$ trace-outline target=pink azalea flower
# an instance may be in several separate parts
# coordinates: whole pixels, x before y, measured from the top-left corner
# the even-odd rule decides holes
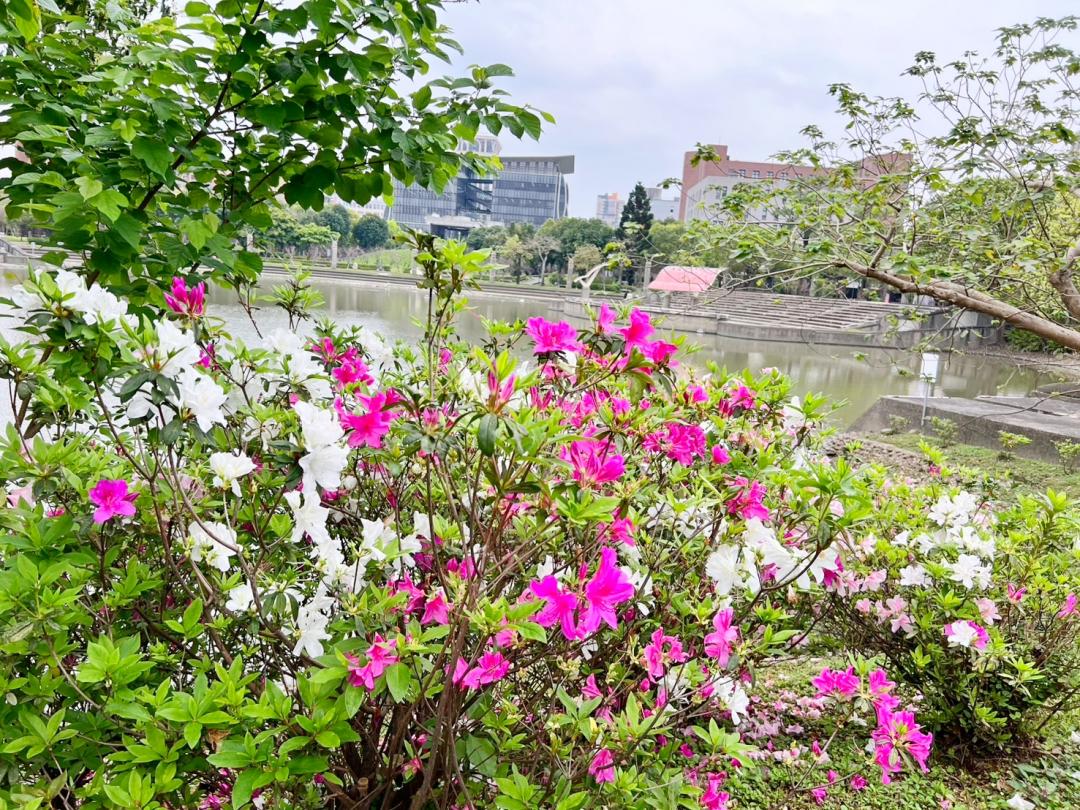
[[[766,488],[756,480],[752,482],[743,476],[739,476],[734,479],[733,484],[739,490],[733,498],[727,502],[727,510],[729,514],[737,515],[745,519],[757,518],[766,522],[770,516],[767,508],[763,505],[762,500],[766,493]]]
[[[871,672],[868,677],[869,686],[871,694],[875,697],[889,693],[894,688],[896,684],[888,679],[887,673],[882,669],[878,668]]]
[[[616,518],[610,523],[601,523],[598,527],[598,539],[603,543],[619,543],[631,547],[635,547],[635,541],[633,535],[635,528],[633,522],[628,518]]]
[[[852,791],[861,791],[867,789],[867,780],[860,774],[855,774],[850,778],[849,784]]]
[[[368,663],[361,666],[358,658],[347,654],[348,663],[349,682],[352,686],[357,687],[363,686],[370,691],[375,688],[375,679],[381,676],[388,667],[398,662],[398,658],[394,653],[395,643],[387,641],[379,634],[375,634],[373,643],[366,652]]]
[[[554,352],[580,352],[584,347],[577,339],[577,332],[569,323],[562,321],[556,323],[550,322],[543,318],[536,317],[528,319],[526,332],[535,342],[534,354],[544,354]]]
[[[731,457],[728,451],[720,445],[714,445],[711,450],[712,462],[718,465],[725,465],[731,462]]]
[[[991,598],[978,598],[975,603],[982,619],[989,625],[993,625],[996,620],[1000,619],[1000,614],[996,605]]]
[[[566,639],[573,640],[577,638],[576,615],[580,599],[575,593],[564,590],[554,576],[548,575],[543,580],[530,582],[529,590],[533,596],[545,600],[546,604],[532,619],[544,628],[559,624]]]
[[[890,784],[892,775],[902,770],[902,754],[909,754],[923,772],[928,772],[927,761],[931,751],[933,736],[922,731],[912,712],[879,712],[879,727],[873,731],[871,736],[875,746],[875,760],[882,770],[882,784]]]
[[[730,660],[731,648],[739,639],[739,628],[732,626],[734,612],[731,607],[720,611],[714,616],[713,623],[715,630],[704,637],[704,647],[706,655],[716,659],[721,669],[726,669]]]
[[[33,489],[32,485],[27,485],[10,490],[8,494],[8,504],[12,507],[18,507],[21,502],[30,507],[35,506],[35,499],[33,495]]]
[[[611,334],[614,332],[613,325],[616,320],[616,314],[614,310],[605,303],[602,303],[599,310],[597,320],[597,331],[601,334]]]
[[[648,313],[635,308],[630,312],[630,326],[619,331],[624,337],[627,353],[635,346],[644,346],[651,334],[655,331]]]
[[[601,559],[596,571],[585,587],[585,598],[586,606],[577,630],[585,636],[596,631],[603,622],[613,629],[617,627],[616,607],[632,598],[635,592],[634,587],[627,576],[616,564],[616,554],[613,548],[607,547],[601,549]]]
[[[812,679],[812,684],[817,687],[819,696],[826,696],[831,695],[844,698],[850,698],[856,694],[860,686],[860,680],[854,671],[854,667],[850,667],[845,671],[835,671],[825,667],[820,674]]]
[[[644,344],[641,348],[646,358],[656,365],[661,365],[668,362],[671,357],[677,352],[678,347],[674,344],[659,340],[650,343]]]
[[[356,397],[365,410],[360,413],[351,413],[339,407],[339,415],[342,426],[349,431],[348,442],[350,447],[366,446],[378,449],[382,447],[382,439],[389,431],[391,422],[400,415],[387,410],[391,405],[398,400],[388,392],[380,392],[373,395]]]
[[[166,293],[164,297],[167,305],[174,312],[192,317],[201,316],[205,311],[205,296],[206,286],[204,282],[200,282],[189,288],[185,280],[179,277],[173,277],[171,287],[171,295]]]
[[[677,637],[666,635],[662,629],[658,629],[652,634],[650,644],[644,649],[644,657],[646,669],[650,676],[655,680],[662,678],[669,662],[680,663],[687,659],[681,643]]]
[[[701,805],[708,810],[727,810],[730,799],[730,795],[726,792],[719,790],[725,780],[725,774],[713,774],[711,773],[707,775],[707,784],[706,789],[701,798]]]
[[[1007,597],[1010,602],[1014,604],[1018,604],[1023,600],[1028,590],[1024,587],[1018,587],[1011,583],[1007,583]]]
[[[365,363],[357,357],[346,360],[333,370],[332,374],[342,388],[353,383],[361,382],[370,385],[374,384],[374,379]]]
[[[439,590],[431,597],[427,600],[421,620],[421,625],[425,625],[433,623],[443,625],[447,624],[449,619],[449,607],[443,591]]]
[[[614,481],[621,477],[625,470],[625,464],[622,456],[614,452],[612,445],[608,441],[580,440],[560,449],[560,457],[571,464],[573,469],[572,476],[582,487],[591,488],[599,484]]]
[[[116,516],[132,517],[137,513],[134,503],[138,493],[128,491],[128,483],[122,479],[102,479],[89,491],[89,500],[98,507],[94,512],[93,519],[95,523],[102,524]]]
[[[602,693],[597,684],[595,675],[590,674],[586,680],[585,685],[582,690],[582,695],[585,700],[591,700],[602,696]]]
[[[822,786],[812,788],[810,792],[815,801],[818,805],[822,805],[827,800],[828,792],[826,788]]]
[[[1075,593],[1068,594],[1062,607],[1056,615],[1060,620],[1077,613],[1077,597]]]
[[[510,663],[499,651],[490,651],[482,655],[474,667],[469,668],[463,658],[458,660],[453,679],[454,683],[469,689],[477,689],[483,686],[499,681],[509,673]]]
[[[595,779],[597,783],[613,782],[615,778],[614,760],[611,751],[606,748],[602,748],[595,756],[589,766],[588,771],[591,776]]]
[[[700,458],[704,455],[706,443],[704,431],[698,425],[686,425],[675,423],[671,423],[665,426],[666,438],[664,445],[668,457],[685,466],[690,466],[696,458]]]

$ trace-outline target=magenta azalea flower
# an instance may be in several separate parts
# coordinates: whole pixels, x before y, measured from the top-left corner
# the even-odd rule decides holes
[[[739,490],[735,496],[727,502],[727,509],[729,514],[736,515],[745,519],[757,518],[766,522],[769,518],[768,509],[763,505],[762,501],[766,493],[766,488],[760,483],[756,481],[751,482],[743,476],[739,476],[734,479],[733,483]]]
[[[820,674],[812,679],[812,684],[817,687],[819,696],[826,696],[831,695],[844,698],[850,698],[858,692],[861,682],[859,677],[855,673],[853,667],[849,667],[846,671],[835,671],[825,667]]]
[[[728,666],[732,646],[739,641],[739,628],[732,626],[734,612],[731,607],[718,612],[713,620],[714,632],[705,636],[704,643],[705,654],[718,660],[719,667],[724,668]]]
[[[596,631],[603,622],[613,629],[617,627],[616,607],[632,598],[635,592],[634,587],[627,576],[616,564],[616,554],[613,548],[606,547],[601,550],[601,560],[596,571],[585,587],[585,596],[586,606],[577,630],[584,636]]]
[[[615,773],[613,755],[609,749],[603,748],[595,756],[589,766],[588,771],[598,783],[613,782],[615,777]]]
[[[374,379],[365,363],[357,357],[352,357],[343,361],[332,373],[341,387],[360,382],[370,385],[374,384]]]
[[[616,320],[616,314],[614,310],[605,303],[602,303],[599,310],[597,320],[597,331],[601,334],[611,334],[614,332],[613,325]]]
[[[892,775],[902,770],[902,754],[908,754],[916,763],[924,773],[928,771],[927,763],[931,750],[933,739],[932,734],[923,733],[912,712],[879,712],[879,727],[873,731],[871,736],[875,746],[875,760],[882,770],[882,784],[890,784]]]
[[[122,479],[104,479],[99,481],[89,493],[89,500],[98,507],[94,512],[93,519],[95,523],[102,524],[116,516],[132,517],[136,514],[134,503],[138,493],[128,491],[128,483]]]
[[[377,449],[381,448],[383,438],[389,431],[391,422],[399,415],[388,410],[391,405],[399,399],[390,397],[389,392],[381,392],[368,396],[360,396],[356,398],[364,408],[363,413],[351,413],[342,409],[338,410],[343,428],[351,431],[348,437],[348,443],[350,447],[368,446]]]
[[[1057,614],[1057,618],[1062,619],[1077,613],[1077,597],[1075,593],[1068,594],[1062,607]]]
[[[206,286],[204,282],[200,282],[189,288],[185,280],[179,277],[173,277],[171,287],[171,293],[164,296],[167,306],[174,312],[192,317],[201,316],[205,311],[205,296]]]
[[[449,606],[446,600],[444,592],[440,590],[433,596],[427,600],[421,620],[421,625],[425,625],[433,623],[443,625],[447,624],[449,619]]]
[[[577,332],[569,323],[562,321],[556,323],[550,322],[543,318],[535,317],[527,321],[526,333],[535,341],[534,354],[541,354],[564,351],[571,352],[577,352],[585,347],[577,340]]]
[[[541,580],[530,583],[529,590],[533,596],[545,600],[546,604],[532,619],[544,628],[559,624],[566,639],[571,640],[577,639],[576,614],[580,599],[575,593],[564,590],[554,576],[548,575]]]
[[[500,652],[490,651],[481,656],[474,667],[470,668],[463,658],[458,660],[453,677],[453,682],[468,689],[475,689],[499,681],[509,673],[510,663]]]
[[[730,799],[730,795],[726,792],[719,790],[725,780],[725,774],[719,774],[711,773],[707,775],[707,784],[706,789],[701,798],[701,805],[708,810],[727,810]]]
[[[680,663],[685,661],[687,657],[680,640],[676,637],[666,635],[662,629],[658,629],[652,634],[650,644],[644,649],[644,658],[646,670],[654,680],[658,680],[664,676],[668,663]]]
[[[635,308],[630,312],[630,326],[619,330],[624,337],[626,348],[628,352],[634,347],[643,347],[648,341],[649,336],[655,331],[648,313]]]
[[[665,448],[668,457],[685,466],[690,466],[694,460],[703,456],[705,451],[706,443],[704,431],[699,426],[671,423],[665,426],[666,434]]]
[[[365,654],[369,662],[361,667],[358,657],[346,654],[348,661],[349,684],[356,687],[363,686],[369,690],[373,690],[375,686],[375,679],[381,676],[388,667],[398,662],[398,658],[394,653],[395,643],[386,641],[380,634],[375,634],[374,641]]]
[[[573,468],[572,478],[583,487],[590,488],[596,485],[617,480],[625,470],[624,460],[622,456],[614,452],[610,443],[606,441],[582,440],[573,442],[569,447],[563,447],[560,452],[560,457],[571,464]]]

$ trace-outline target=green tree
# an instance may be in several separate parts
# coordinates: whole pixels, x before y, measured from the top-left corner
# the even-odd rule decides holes
[[[387,222],[377,215],[368,214],[361,217],[356,223],[352,231],[353,242],[363,250],[371,250],[385,246],[390,240],[390,231]]]
[[[685,255],[686,243],[686,226],[678,222],[668,221],[666,222],[654,222],[648,232],[648,244],[647,249],[655,260],[661,264],[670,264],[678,262],[693,263],[693,258]]]
[[[333,205],[318,212],[313,218],[314,223],[328,228],[337,235],[341,246],[347,244],[351,237],[352,231],[352,220],[348,211],[343,205]]]
[[[506,229],[502,226],[485,226],[472,229],[465,240],[470,249],[475,250],[498,248],[505,242],[509,235]]]
[[[0,139],[18,143],[29,160],[0,160],[0,192],[12,221],[27,213],[50,232],[49,243],[78,257],[78,270],[130,301],[136,313],[148,296],[158,296],[175,275],[208,277],[233,285],[254,283],[260,268],[259,257],[243,248],[242,234],[270,227],[273,201],[318,209],[328,194],[358,204],[391,192],[393,179],[441,190],[465,166],[487,171],[488,159],[456,151],[459,141],[473,137],[482,123],[488,131],[537,136],[542,115],[509,103],[494,83],[511,72],[504,66],[474,67],[465,78],[431,78],[432,65],[456,47],[439,20],[440,2],[426,0],[402,4],[392,0],[291,3],[280,0],[238,0],[211,6],[190,2],[182,22],[166,16],[143,23],[119,12],[88,27],[83,16],[60,16],[51,4],[11,3],[0,6]],[[73,367],[57,374],[86,378]],[[408,81],[410,92],[394,90]]]
[[[570,218],[550,220],[539,229],[538,233],[555,238],[559,243],[559,247],[550,258],[551,263],[565,266],[567,259],[574,254],[578,247],[587,244],[602,249],[615,239],[615,230],[598,219]]]
[[[511,235],[498,250],[498,258],[505,262],[516,282],[520,282],[526,265],[534,256],[529,242],[516,235]]]
[[[712,227],[717,243],[734,249],[734,256],[760,261],[767,270],[787,280],[817,276],[836,286],[860,276],[877,285],[976,312],[1073,350],[1080,350],[1080,196],[1080,107],[1076,81],[1080,54],[1066,45],[1078,30],[1076,16],[1001,28],[995,50],[985,59],[972,52],[953,62],[943,62],[930,52],[919,53],[908,73],[919,89],[912,99],[871,97],[843,83],[830,87],[845,122],[845,143],[830,143],[817,128],[806,128],[810,146],[780,155],[785,162],[814,169],[795,175],[787,184],[744,184],[722,201]],[[757,209],[773,212],[782,225],[755,225],[746,213]],[[912,137],[915,127],[927,137]]]
[[[540,284],[544,285],[549,260],[555,252],[559,249],[560,245],[559,241],[553,237],[538,232],[528,243],[529,253],[539,261]]]
[[[637,270],[644,267],[645,258],[649,251],[649,233],[653,220],[651,205],[643,183],[639,181],[633,189],[621,214],[618,235],[623,242],[632,262],[626,267],[624,278],[626,283],[633,284]]]

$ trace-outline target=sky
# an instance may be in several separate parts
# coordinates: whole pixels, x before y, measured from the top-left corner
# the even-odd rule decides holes
[[[444,19],[465,51],[454,67],[501,62],[512,66],[516,75],[505,83],[516,103],[527,103],[554,114],[557,124],[548,126],[539,144],[500,136],[506,154],[575,154],[576,170],[570,178],[570,215],[593,216],[597,194],[617,191],[625,197],[638,179],[650,186],[681,174],[682,156],[698,142],[727,144],[732,159],[764,160],[779,151],[804,145],[799,130],[814,123],[834,137],[841,133],[827,85],[842,81],[873,95],[917,96],[916,80],[901,76],[917,51],[933,50],[941,59],[959,57],[965,50],[991,51],[995,29],[1042,16],[1059,17],[1078,11],[1076,0],[920,0],[899,3],[874,0],[471,0],[446,6]]]

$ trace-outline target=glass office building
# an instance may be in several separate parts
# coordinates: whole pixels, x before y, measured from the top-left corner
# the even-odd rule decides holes
[[[463,170],[441,195],[420,187],[407,187],[394,181],[394,203],[389,212],[388,218],[406,226],[444,236],[458,237],[475,227],[526,222],[538,227],[548,220],[566,217],[568,208],[568,186],[565,177],[574,172],[574,156],[534,157],[501,156],[503,170],[482,176],[470,170]]]

